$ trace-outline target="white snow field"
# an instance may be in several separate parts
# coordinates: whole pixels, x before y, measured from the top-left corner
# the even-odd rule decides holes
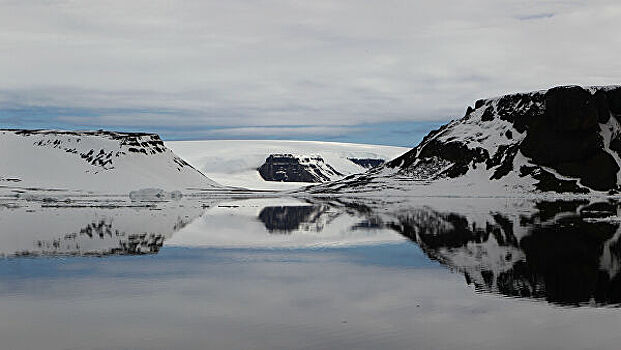
[[[0,130],[0,190],[51,189],[100,194],[127,194],[131,191],[147,188],[156,188],[168,191],[178,191],[185,192],[195,189],[220,188],[217,184],[192,167],[166,147],[156,134],[134,134],[99,131],[68,131],[46,130]]]
[[[345,176],[364,172],[369,170],[349,160],[348,158],[368,159],[382,159],[386,161],[393,159],[409,150],[405,147],[311,141],[250,140],[210,140],[206,141],[165,141],[166,146],[211,179],[223,185],[265,190],[283,190],[296,188],[309,185],[309,183],[264,181],[257,170],[265,161],[270,154],[290,154],[300,157],[320,156],[327,164]],[[331,180],[336,180],[340,177],[331,177]]]

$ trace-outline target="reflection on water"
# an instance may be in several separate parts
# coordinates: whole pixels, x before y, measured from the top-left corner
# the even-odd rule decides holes
[[[269,233],[289,233],[300,229],[302,224],[314,223],[318,223],[318,218],[325,213],[323,205],[307,205],[303,206],[270,206],[262,209],[258,217],[264,224]],[[314,225],[315,231],[320,231],[323,227],[318,225]]]
[[[408,202],[386,203],[330,201],[305,201],[289,200],[273,206],[274,200],[258,199],[215,205],[163,203],[141,207],[58,207],[33,209],[32,205],[3,207],[1,221],[3,233],[0,237],[0,252],[6,256],[57,255],[124,255],[157,253],[166,242],[172,246],[199,247],[298,247],[370,245],[391,242],[400,242],[404,237],[417,244],[429,258],[463,274],[467,283],[474,286],[477,291],[501,294],[506,296],[542,299],[563,305],[615,305],[621,303],[621,222],[617,216],[618,204],[613,202],[557,201],[514,204],[481,203],[477,207],[455,206],[459,200],[420,204]],[[275,233],[286,233],[284,237],[269,235]]]
[[[463,273],[468,284],[474,285],[478,291],[498,293],[513,297],[540,298],[563,305],[594,304],[598,305],[617,304],[621,303],[620,244],[621,231],[617,216],[617,206],[610,203],[598,203],[590,205],[586,202],[540,202],[535,204],[533,212],[520,214],[492,211],[475,215],[436,211],[429,208],[403,211],[396,214],[395,221],[386,223],[419,245],[429,257]]]
[[[368,219],[368,213],[352,210],[342,203],[336,202],[311,202],[292,199],[254,199],[223,203],[206,209],[202,216],[167,240],[164,245],[190,247],[236,248],[298,248],[338,247],[358,245],[375,245],[385,243],[400,243],[408,240],[387,227],[362,228]]]
[[[621,220],[617,201],[530,201],[524,200],[431,198],[401,201],[261,199],[221,202],[163,202],[138,206],[134,202],[102,207],[73,205],[48,207],[38,202],[16,202],[0,205],[0,253],[8,258],[0,261],[0,348],[103,348],[118,349],[189,348],[259,348],[282,349],[305,348],[435,348],[456,349],[615,348],[619,341],[621,290]],[[22,259],[22,256],[62,256],[63,259]],[[93,255],[100,256],[116,255],[102,259],[80,258]]]
[[[102,206],[92,205],[77,206],[71,205],[60,205],[48,206],[30,202],[22,202],[17,205],[0,207],[0,224],[2,231],[0,238],[0,256],[35,256],[94,255],[98,256],[113,255],[153,254],[159,251],[165,240],[202,214],[203,210],[200,206],[191,203],[181,206],[177,203],[160,203],[156,206],[152,205],[136,206],[123,203]]]

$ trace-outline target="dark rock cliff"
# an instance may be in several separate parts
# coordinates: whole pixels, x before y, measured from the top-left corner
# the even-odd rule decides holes
[[[290,182],[301,182],[316,183],[329,181],[336,176],[344,176],[318,156],[304,157],[295,156],[290,154],[273,154],[268,157],[265,162],[257,169],[262,178],[267,181]]]
[[[456,178],[479,166],[485,167],[489,172],[489,180],[499,180],[513,172],[522,177],[532,177],[538,181],[536,188],[542,191],[566,192],[615,191],[619,188],[618,175],[619,168],[618,160],[621,155],[621,87],[596,87],[562,86],[543,91],[507,95],[497,98],[477,101],[474,108],[468,107],[466,116],[429,133],[416,148],[387,164],[387,168],[396,168],[419,177],[424,174],[431,180],[439,178]],[[519,152],[528,159],[528,164],[516,164],[515,159]]]
[[[370,169],[381,165],[385,163],[386,162],[382,159],[364,158],[349,158],[347,159],[354,163],[365,168]]]

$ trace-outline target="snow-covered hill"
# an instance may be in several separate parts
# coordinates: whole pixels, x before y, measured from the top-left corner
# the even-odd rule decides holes
[[[189,188],[213,188],[219,186],[187,163],[167,148],[157,135],[151,134],[98,131],[18,130],[0,130],[0,188],[9,189],[54,189],[112,194],[127,194],[131,191],[146,188],[158,188],[170,191],[175,190],[185,191]]]
[[[267,181],[261,176],[258,170],[271,155],[279,156],[290,155],[292,164],[299,170],[316,175],[315,179],[307,179],[311,182],[335,180],[351,174],[361,173],[367,170],[369,166],[377,164],[377,160],[390,160],[408,151],[408,148],[400,147],[324,142],[306,141],[232,140],[218,140],[216,141],[169,141],[165,143],[173,151],[212,179],[223,185],[260,189],[290,189],[308,185],[308,182],[289,182]],[[288,168],[282,168],[272,172],[274,174],[280,170],[284,172]],[[275,175],[271,180],[279,180]]]
[[[310,188],[309,191],[319,193],[353,193],[417,195],[462,195],[466,196],[507,195],[522,195],[526,193],[600,194],[617,193],[621,184],[620,166],[621,162],[621,87],[591,87],[565,86],[543,91],[515,94],[477,101],[474,108],[469,107],[465,116],[429,133],[417,147],[397,158],[360,176],[349,177],[339,181]]]

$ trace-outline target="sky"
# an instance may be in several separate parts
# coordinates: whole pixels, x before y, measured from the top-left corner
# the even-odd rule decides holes
[[[201,139],[288,139],[334,141],[414,146],[427,132],[452,119],[460,118],[476,99],[571,84],[586,85],[621,85],[621,3],[616,0],[562,1],[463,0],[407,1],[385,0],[378,1],[180,0],[130,0],[84,1],[59,0],[0,0],[0,128],[104,129],[157,132],[166,140]]]

